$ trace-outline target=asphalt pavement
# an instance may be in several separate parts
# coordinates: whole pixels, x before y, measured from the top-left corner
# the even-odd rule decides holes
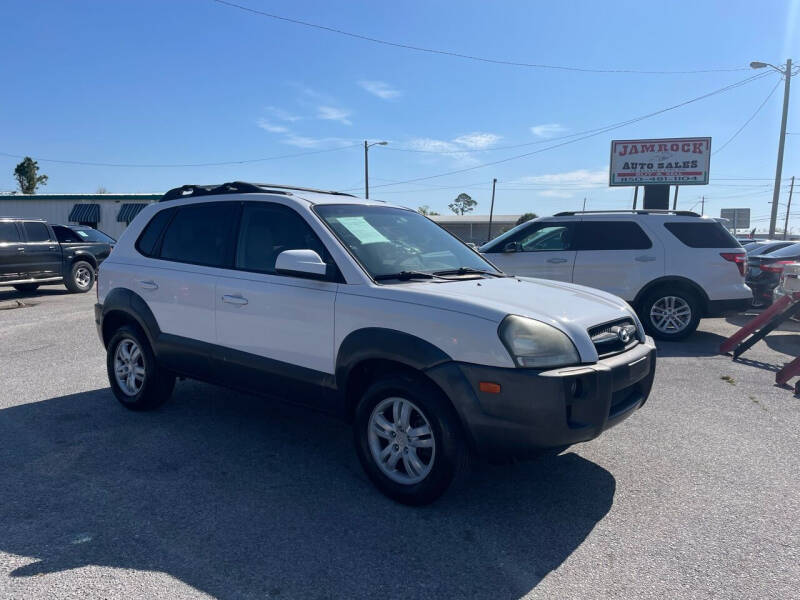
[[[471,479],[430,507],[410,509],[387,500],[369,484],[356,459],[348,426],[329,417],[196,382],[178,382],[172,400],[154,413],[132,413],[119,406],[107,386],[104,352],[93,324],[94,293],[73,295],[56,286],[26,296],[0,288],[0,598],[461,598],[798,598],[800,592],[800,402],[791,389],[774,387],[774,371],[800,352],[800,326],[789,324],[752,348],[739,363],[715,352],[721,341],[748,318],[711,319],[687,342],[660,344],[655,386],[648,403],[630,419],[595,440],[538,461],[506,466],[477,465]]]

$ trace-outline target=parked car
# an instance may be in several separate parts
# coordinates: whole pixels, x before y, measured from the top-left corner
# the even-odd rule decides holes
[[[743,245],[748,255],[763,254],[768,254],[773,251],[789,246],[796,243],[792,241],[776,240],[760,240],[753,243]]]
[[[494,264],[507,273],[576,283],[608,291],[627,300],[637,311],[648,333],[663,340],[681,340],[696,330],[700,318],[748,308],[752,302],[752,294],[743,281],[747,260],[745,251],[722,224],[713,219],[688,212],[640,210],[636,211],[602,211],[566,212],[530,221],[516,227],[481,247],[480,251]]]
[[[800,243],[794,243],[790,245],[763,255],[754,255],[749,257],[749,265],[746,283],[752,289],[755,306],[769,306],[773,300],[773,292],[778,285],[785,265],[800,260]]]
[[[368,476],[384,494],[406,504],[425,504],[445,491],[473,453],[494,459],[521,458],[588,440],[627,418],[647,401],[654,375],[656,350],[630,306],[611,294],[567,283],[538,281],[505,275],[456,238],[416,211],[338,193],[236,182],[219,186],[183,186],[143,209],[121,237],[112,255],[101,265],[96,312],[98,331],[106,349],[109,383],[118,401],[131,410],[155,409],[171,395],[176,376],[194,378],[314,407],[353,421],[356,452]]]
[[[784,296],[791,293],[795,293],[798,288],[798,275],[800,272],[800,262],[790,263],[794,266],[785,265],[783,270],[780,276],[778,284],[773,291],[773,302],[777,301]],[[800,321],[800,315],[795,315],[790,318],[794,321]],[[789,282],[787,286],[787,281]]]
[[[63,283],[70,292],[78,293],[90,291],[95,281],[97,267],[108,257],[115,242],[103,233],[89,227],[75,226],[51,225],[40,219],[12,218],[0,217],[0,285],[9,285],[20,291],[32,292],[43,284]]]

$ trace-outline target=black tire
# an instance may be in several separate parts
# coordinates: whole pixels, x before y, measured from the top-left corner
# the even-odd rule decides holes
[[[65,286],[70,293],[84,293],[90,291],[95,283],[96,275],[94,267],[89,263],[85,261],[76,261],[71,267],[68,275],[65,279]]]
[[[437,387],[421,378],[410,375],[399,374],[386,376],[372,383],[364,393],[356,409],[354,428],[354,440],[359,459],[368,477],[383,494],[402,504],[419,506],[431,503],[441,496],[451,485],[455,479],[462,479],[468,471],[470,455],[457,415],[447,399]],[[431,467],[425,478],[416,483],[398,483],[385,474],[374,458],[370,446],[369,428],[373,412],[379,404],[388,399],[397,397],[409,400],[422,414],[430,426],[435,446],[435,451],[428,450]],[[414,452],[414,457],[426,450],[417,448]],[[398,469],[405,470],[406,466],[398,466]],[[391,442],[386,445],[399,447]],[[426,462],[424,457],[420,454],[421,459]],[[405,463],[405,459],[396,463]]]
[[[40,286],[40,284],[32,283],[26,284],[18,284],[13,286],[17,291],[22,292],[32,292],[37,290]]]
[[[675,341],[684,339],[694,333],[698,326],[701,315],[701,304],[696,295],[688,290],[678,288],[678,289],[661,288],[648,294],[646,298],[642,301],[639,313],[640,318],[647,332],[656,339],[667,341]],[[691,314],[685,327],[671,332],[663,326],[659,327],[651,315],[654,305],[660,301],[671,297],[677,298],[689,308]]]
[[[124,325],[115,331],[107,346],[107,372],[110,386],[115,396],[122,405],[131,410],[140,411],[155,409],[168,400],[173,390],[175,382],[175,376],[164,369],[158,364],[145,336],[139,328],[129,325]],[[136,394],[125,393],[115,375],[115,361],[117,349],[121,344],[132,341],[140,351],[144,373],[140,388]]]

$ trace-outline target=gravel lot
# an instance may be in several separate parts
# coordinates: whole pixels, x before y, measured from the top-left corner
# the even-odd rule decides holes
[[[349,427],[327,417],[195,382],[179,382],[172,400],[159,411],[137,415],[121,408],[108,389],[103,351],[93,324],[94,293],[70,296],[59,286],[28,296],[0,289],[0,308],[19,298],[34,306],[0,311],[0,595],[4,598],[446,598],[800,598],[800,399],[773,384],[774,370],[800,352],[800,327],[792,323],[756,346],[738,363],[715,353],[720,342],[748,317],[706,320],[688,343],[661,344],[655,387],[648,404],[620,427],[554,458],[503,467],[479,466],[464,488],[423,509],[405,508],[382,497],[365,478],[354,455]]]

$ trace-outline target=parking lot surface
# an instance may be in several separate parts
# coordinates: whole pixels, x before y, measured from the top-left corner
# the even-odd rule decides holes
[[[178,382],[173,398],[157,412],[132,413],[119,406],[107,386],[104,354],[93,323],[94,294],[70,295],[59,285],[28,296],[0,288],[0,597],[5,598],[426,598],[785,598],[800,597],[800,402],[790,389],[774,387],[774,371],[800,352],[800,326],[785,325],[736,361],[715,353],[721,341],[749,318],[745,315],[705,321],[686,343],[661,343],[654,391],[645,407],[619,427],[553,458],[507,466],[478,465],[469,481],[427,508],[411,508],[390,502],[370,484],[357,462],[348,425],[318,414],[192,381]]]

